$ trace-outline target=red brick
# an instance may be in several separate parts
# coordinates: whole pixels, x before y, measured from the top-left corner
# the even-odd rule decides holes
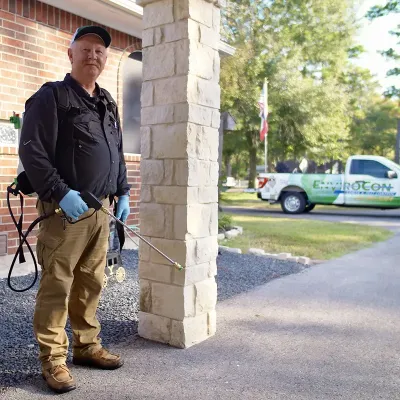
[[[16,39],[21,40],[25,42],[30,42],[28,43],[36,44],[37,41],[36,38],[37,37],[31,36],[17,32],[16,33]]]
[[[39,24],[37,29],[29,28],[31,27],[26,27],[26,34],[31,35],[37,38],[45,38],[45,33],[41,31],[43,27],[40,25]]]
[[[9,183],[10,183],[12,182],[12,178],[11,181],[9,176],[0,176],[0,182]],[[3,195],[4,196],[6,196],[5,192]]]
[[[15,23],[11,21],[5,20],[3,20],[3,27],[6,28],[23,33],[25,33],[25,27],[22,25]]]
[[[58,51],[64,54],[66,54],[68,50],[69,46],[67,45],[63,45],[57,44],[56,48],[57,50]]]
[[[17,71],[20,72],[28,74],[37,76],[38,74],[38,72],[36,68],[32,68],[25,66],[18,66]],[[0,163],[1,165],[1,161]]]
[[[13,158],[8,158],[6,159],[2,157],[0,162],[1,166],[6,167],[11,167],[15,166],[16,169],[18,162],[18,161],[16,158],[12,159]],[[8,185],[2,185],[1,188],[2,191],[6,190],[6,186]]]
[[[74,32],[75,32],[78,27],[79,27],[77,19],[79,18],[76,15],[72,14],[71,17],[71,31]]]
[[[48,51],[50,49],[56,49],[56,44],[42,39],[38,39],[37,41],[37,45],[44,47]]]
[[[45,62],[43,63],[54,64],[58,64],[58,60],[56,58],[47,56],[48,55],[43,55],[41,56],[40,57],[40,61]]]
[[[2,37],[2,44],[16,47],[21,48],[23,47],[23,43],[22,41],[11,38],[6,37]],[[13,55],[15,53],[14,51]]]
[[[29,43],[25,43],[24,46],[24,48],[31,51],[36,53],[43,54],[45,53],[45,49],[43,47],[34,45]]]
[[[33,20],[36,20],[36,10],[37,0],[30,0],[30,9],[29,18]]]
[[[16,112],[22,112],[23,110],[23,105],[21,104],[15,104],[10,102],[4,101],[2,101],[2,103],[3,107]],[[11,111],[10,112],[11,114]]]
[[[20,89],[24,89],[27,90],[36,91],[38,89],[38,85],[36,84],[30,83],[28,82],[18,81],[18,85],[16,86]]]
[[[29,215],[24,215],[24,223],[27,223],[28,225],[34,221],[37,217],[37,215],[33,214],[27,214]],[[5,224],[9,224],[13,223],[11,216],[2,216],[1,218],[2,222],[0,223]]]
[[[28,0],[22,0],[23,7],[22,9],[22,13],[23,17],[28,18],[29,18],[30,14],[30,9],[29,11],[30,5],[30,1]]]
[[[71,15],[70,13],[66,13],[66,30],[70,33],[72,32],[71,25]]]
[[[15,14],[9,13],[5,11],[0,11],[0,18],[4,19],[15,22]]]
[[[7,225],[0,224],[0,231],[2,232],[6,232],[15,231],[16,229],[14,223],[10,224],[5,224]]]
[[[22,16],[23,12],[23,0],[16,0],[16,12],[17,14]]]
[[[26,206],[36,206],[37,200],[36,198],[29,198],[24,200],[26,201],[24,202]]]
[[[4,28],[0,28],[0,35],[3,35],[8,37],[15,38],[16,36],[16,32],[12,30]],[[3,21],[3,23],[5,22],[7,21]]]
[[[69,40],[68,40],[65,38],[64,38],[57,36],[53,33],[56,33],[54,32],[50,33],[46,33],[46,40],[66,46],[70,45],[69,44]]]
[[[42,3],[40,2],[36,2],[36,19],[38,22],[47,23],[47,4]]]
[[[25,65],[29,67],[40,69],[44,69],[45,67],[44,63],[39,62],[32,60],[26,58],[25,61]]]
[[[25,60],[21,57],[19,57],[12,55],[2,53],[2,59],[6,61],[15,62],[13,63],[23,64],[23,60]]]
[[[43,71],[39,71],[38,75],[41,77],[48,79],[52,79],[53,80],[57,79],[57,74],[53,73],[54,72]]]
[[[3,176],[14,176],[16,172],[16,169],[14,168],[5,167],[1,166],[0,169],[0,174]],[[5,96],[6,100],[7,98],[7,96]],[[3,99],[4,96],[2,96]]]
[[[9,12],[14,13],[15,15],[16,11],[16,0],[9,0]]]
[[[37,23],[29,20],[29,19],[16,16],[16,22],[19,24],[27,26],[34,28],[37,28]]]
[[[54,12],[55,14],[55,25],[59,30],[60,26],[60,10],[57,8],[56,7]]]
[[[27,99],[31,97],[36,91],[38,88],[37,84],[36,86],[35,84],[35,89],[33,90],[26,90],[24,91],[24,95],[25,99]]]
[[[66,30],[66,11],[62,10],[60,10],[60,29],[62,30]]]
[[[21,75],[14,71],[2,70],[0,70],[0,73],[1,77],[5,78],[14,79],[18,79],[20,76]],[[10,101],[6,99],[10,98],[10,96],[9,96],[6,95],[2,96],[2,102],[5,101]],[[15,100],[12,100],[13,102],[16,101],[16,97],[15,96]]]
[[[42,78],[33,76],[28,75],[24,75],[23,79],[24,79],[25,82],[40,84],[43,84],[44,82]]]
[[[48,8],[48,25],[53,26],[55,26],[55,9],[54,7],[49,5]]]
[[[14,54],[16,54],[16,50],[17,50],[15,47],[3,45],[0,45],[0,52],[12,54],[16,55]]]
[[[67,42],[69,46],[70,41],[72,37],[72,36],[70,32],[66,32],[59,30],[57,30],[56,34],[58,35],[56,36],[63,38],[67,41]]]
[[[26,50],[22,49],[17,49],[17,55],[18,55],[27,59],[36,60],[38,59],[38,55],[36,53],[30,52]]]
[[[0,9],[3,10],[8,11],[9,9],[8,4],[8,0],[0,0]]]

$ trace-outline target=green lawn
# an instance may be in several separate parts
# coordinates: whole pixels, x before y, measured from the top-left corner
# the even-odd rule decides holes
[[[231,192],[222,192],[221,195],[221,205],[224,206],[245,207],[248,208],[259,208],[264,209],[270,207],[280,207],[280,205],[275,205],[273,206],[268,203],[257,198],[257,193]]]
[[[250,248],[261,248],[270,253],[288,252],[295,256],[306,256],[313,259],[324,260],[332,259],[357,250],[367,247],[376,242],[383,241],[391,237],[393,233],[385,229],[363,225],[358,225],[320,221],[267,218],[263,217],[232,215],[234,224],[244,227],[244,234],[232,240],[220,242],[220,244],[236,248],[241,248],[244,253]]]
[[[281,207],[279,203],[273,204],[269,204],[269,202],[258,199],[256,193],[248,193],[236,191],[237,192],[227,192],[221,193],[221,206],[234,207],[240,207],[254,209],[269,209],[273,208],[281,210]],[[341,211],[346,210],[354,211],[354,208],[343,207],[339,207],[327,205],[317,205],[315,209],[328,211],[329,210],[337,210]]]

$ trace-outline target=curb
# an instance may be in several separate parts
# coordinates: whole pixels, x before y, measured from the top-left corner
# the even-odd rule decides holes
[[[227,239],[232,239],[238,236],[243,234],[243,227],[239,226],[233,226],[232,229],[229,230],[223,233],[219,233],[217,237],[218,241],[224,240]]]
[[[294,262],[307,266],[313,264],[312,260],[308,257],[302,256],[294,256],[290,253],[278,253],[280,254],[267,253],[262,249],[254,248],[250,248],[248,251],[249,254],[252,254],[258,256],[269,258]]]

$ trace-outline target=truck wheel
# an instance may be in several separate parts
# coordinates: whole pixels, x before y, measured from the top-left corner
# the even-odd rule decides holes
[[[283,194],[281,202],[281,206],[283,211],[288,214],[299,214],[304,212],[306,208],[306,201],[304,193],[300,192],[288,192]]]
[[[315,204],[308,204],[305,209],[305,210],[303,211],[307,213],[311,211],[315,208]]]

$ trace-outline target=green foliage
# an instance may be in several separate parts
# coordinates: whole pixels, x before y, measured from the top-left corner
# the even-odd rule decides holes
[[[383,6],[375,6],[371,8],[368,12],[366,16],[371,20],[372,20],[376,18],[381,17],[393,12],[398,13],[400,12],[400,1],[398,0],[390,0]]]
[[[249,188],[253,183],[256,165],[262,164],[264,159],[264,145],[259,139],[260,120],[258,102],[264,80],[268,79],[269,116],[268,157],[270,170],[278,160],[307,157],[321,163],[335,159],[345,160],[349,155],[361,153],[378,154],[392,157],[395,138],[396,119],[398,115],[395,103],[383,100],[376,95],[379,86],[369,70],[355,66],[350,60],[359,56],[364,50],[353,42],[357,27],[354,15],[353,0],[320,0],[316,2],[292,0],[237,0],[229,2],[223,13],[223,37],[237,49],[235,56],[222,59],[221,64],[222,109],[231,113],[236,121],[236,130],[225,134],[223,156],[226,175],[230,166],[232,175],[240,179],[249,179]],[[387,7],[375,8],[376,17],[388,12],[397,12],[398,1],[389,1]],[[385,57],[400,57],[391,49],[385,52]],[[397,94],[398,88],[391,88],[386,93]],[[398,74],[399,69],[395,68],[388,74]]]
[[[397,123],[397,118],[400,118],[400,113],[397,104],[393,101],[389,99],[383,100],[377,97],[365,110],[364,115],[359,118],[354,118],[352,125],[352,136],[349,145],[352,153],[361,154],[370,154],[379,155],[393,159],[396,139]]]
[[[371,20],[385,16],[391,13],[400,13],[400,0],[390,0],[383,6],[375,6],[370,9],[365,16]],[[391,48],[380,53],[389,60],[400,61],[400,54],[397,53],[395,49]],[[400,89],[393,86],[384,91],[387,98],[400,97]],[[387,72],[387,76],[400,76],[400,68],[393,68]],[[400,37],[400,25],[398,25],[397,30],[393,31],[388,32],[399,39]],[[400,41],[398,43],[400,46]]]
[[[263,144],[259,139],[260,120],[258,102],[264,79],[269,78],[269,163],[273,164],[280,159],[288,157],[302,157],[306,155],[322,160],[343,156],[343,144],[348,138],[350,116],[348,110],[348,95],[339,80],[350,53],[355,56],[363,49],[353,45],[352,38],[356,28],[353,13],[348,0],[322,0],[315,2],[292,0],[237,0],[228,2],[228,6],[223,15],[223,37],[237,49],[236,55],[222,60],[221,67],[222,109],[230,112],[235,118],[237,125],[235,132],[225,135],[224,148],[224,160],[232,160],[236,154],[245,155],[246,167],[240,167],[241,172],[249,168],[250,172],[249,179],[251,188],[255,175],[256,165],[263,160]],[[237,158],[242,165],[243,158]]]
[[[231,227],[232,227],[233,222],[232,217],[231,215],[222,213],[219,213],[218,220],[218,227],[219,231],[223,231],[227,230]]]

